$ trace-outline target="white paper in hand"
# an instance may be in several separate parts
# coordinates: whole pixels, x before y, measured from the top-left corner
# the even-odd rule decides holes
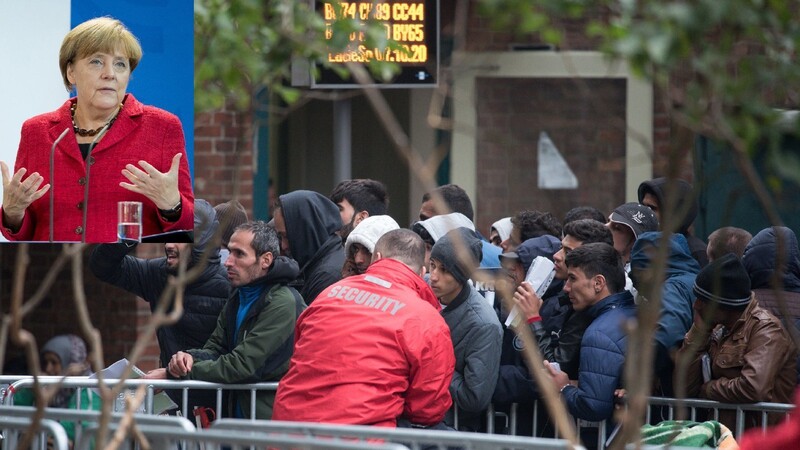
[[[529,283],[533,288],[537,296],[541,298],[549,287],[555,275],[555,266],[553,262],[547,258],[542,256],[537,256],[532,262],[526,275],[525,281]],[[505,326],[509,326],[516,321],[519,314],[518,306],[514,306],[505,322]]]

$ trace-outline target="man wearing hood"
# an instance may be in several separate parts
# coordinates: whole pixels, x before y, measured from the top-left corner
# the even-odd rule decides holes
[[[280,242],[281,253],[296,260],[300,268],[300,277],[293,283],[307,303],[311,304],[321,291],[340,279],[345,257],[341,239],[336,233],[342,226],[341,216],[337,207],[330,199],[317,192],[305,190],[298,190],[280,196],[274,212],[274,223]]]
[[[678,228],[674,231],[685,236],[689,246],[692,257],[696,259],[702,269],[708,264],[708,258],[706,252],[707,246],[702,240],[692,235],[690,229],[696,217],[698,209],[696,198],[691,185],[684,180],[659,177],[641,183],[638,188],[638,202],[652,209],[662,227],[666,224],[677,222]],[[672,200],[665,197],[667,195],[675,196]],[[671,210],[667,211],[668,205],[673,205]]]
[[[504,327],[503,340],[498,381],[492,399],[495,406],[504,408],[512,403],[519,403],[516,435],[532,435],[533,404],[538,397],[538,390],[524,356],[524,342],[510,327]],[[524,241],[514,252],[508,252],[501,255],[501,264],[504,270],[505,280],[509,282],[509,291],[514,293],[510,306],[525,300],[522,292],[535,289],[529,283],[524,281],[535,259],[541,256],[552,261],[553,255],[562,248],[560,240],[553,236],[545,235]],[[563,280],[553,279],[543,296],[544,303],[553,302],[558,303],[558,296],[563,287]],[[505,321],[509,312],[501,301],[496,307],[500,314],[501,323]],[[531,324],[531,333],[535,334],[536,330]]]
[[[375,215],[363,219],[348,236],[345,243],[346,262],[342,269],[342,278],[354,275],[360,275],[364,273],[372,261],[372,257],[376,243],[387,232],[401,228],[394,219],[387,215]]]
[[[202,273],[193,281],[186,286],[184,293],[183,314],[176,323],[160,327],[156,332],[160,350],[160,367],[166,367],[171,356],[179,351],[202,346],[213,332],[218,317],[226,302],[230,292],[230,285],[225,274],[225,269],[220,264],[219,249],[211,241],[219,226],[214,209],[206,200],[194,199],[194,244],[174,243],[164,244],[165,257],[145,259],[129,255],[136,249],[136,244],[120,243],[96,245],[89,259],[89,268],[97,278],[134,294],[149,303],[151,311],[155,311],[171,275],[176,275],[181,252],[190,252],[188,266],[192,267],[199,263],[205,252],[206,256]],[[189,406],[214,405],[213,392],[199,391],[190,392]],[[167,391],[174,400],[180,401],[180,391]],[[173,302],[172,297],[166,301]]]
[[[476,229],[474,223],[474,210],[470,198],[464,189],[454,184],[446,184],[424,194],[422,200],[419,213],[419,221],[424,222],[434,217],[451,213],[459,213],[466,217],[471,224],[458,226],[466,226],[476,232],[482,243],[482,253],[481,268],[498,268],[501,250],[486,240]],[[446,233],[449,229],[442,234]]]
[[[466,228],[474,232],[475,228],[474,223],[465,215],[454,211],[453,213],[436,215],[427,219],[416,222],[411,226],[411,230],[418,234],[422,239],[425,244],[426,249],[425,260],[425,267],[430,268],[430,253],[432,248],[439,239],[452,230],[461,227]]]
[[[214,332],[203,346],[174,354],[167,368],[149,372],[145,378],[177,378],[218,383],[243,384],[279,381],[288,369],[294,345],[294,329],[296,321],[306,306],[299,294],[286,285],[297,277],[298,270],[296,262],[280,255],[276,230],[263,221],[246,222],[235,229],[228,245],[230,254],[224,265],[232,287],[236,288],[219,317]],[[271,419],[275,393],[267,390],[257,391],[254,406],[249,391],[238,390],[230,395],[227,412],[230,417],[250,418],[265,419]]]
[[[438,240],[431,251],[431,265],[430,284],[434,293],[444,307],[441,314],[450,329],[456,360],[455,370],[450,386],[450,392],[459,414],[458,429],[462,431],[479,431],[481,422],[480,415],[489,406],[497,381],[502,341],[502,327],[492,307],[469,283],[470,275],[476,270],[481,259],[481,242],[473,232],[466,228],[458,228],[449,232]],[[451,410],[446,420],[447,425],[454,426],[454,418]]]
[[[682,234],[672,234],[668,243],[669,251],[661,293],[661,308],[654,336],[655,349],[654,364],[654,374],[659,382],[658,395],[666,397],[673,397],[672,374],[674,367],[672,356],[679,347],[693,320],[693,312],[692,307],[695,297],[692,291],[696,276],[700,269],[699,265],[689,252],[688,242]],[[638,236],[631,252],[631,278],[640,295],[646,298],[655,287],[651,284],[656,274],[652,268],[655,264],[655,257],[663,241],[662,232],[645,232]]]
[[[194,244],[169,243],[164,244],[165,257],[143,259],[131,255],[137,244],[118,243],[97,245],[90,256],[89,268],[97,278],[134,294],[149,303],[151,311],[155,310],[168,283],[169,276],[176,273],[181,252],[190,252],[188,264],[190,268],[199,263],[204,252],[208,255],[202,273],[191,283],[187,285],[184,294],[184,313],[175,324],[160,327],[156,332],[160,350],[160,362],[162,367],[166,367],[170,357],[178,351],[203,345],[215,328],[217,319],[230,293],[230,285],[225,274],[225,269],[220,265],[218,248],[210,248],[211,241],[219,226],[214,209],[206,200],[195,199]]]
[[[769,311],[778,318],[787,330],[800,330],[800,251],[796,234],[788,227],[768,227],[757,233],[745,248],[742,262],[748,273],[751,281],[751,287],[760,306]],[[778,270],[779,258],[781,258],[782,271],[776,274]],[[798,380],[800,380],[800,357],[798,363]],[[784,255],[779,255],[778,248],[785,249]]]

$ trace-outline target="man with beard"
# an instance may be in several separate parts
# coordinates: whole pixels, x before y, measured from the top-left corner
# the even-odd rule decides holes
[[[287,372],[294,345],[294,332],[296,320],[306,307],[298,291],[286,285],[298,276],[298,266],[294,260],[280,255],[278,237],[274,228],[261,220],[243,224],[236,228],[228,244],[230,254],[225,263],[231,286],[236,288],[219,317],[215,330],[202,347],[178,352],[173,355],[166,369],[157,369],[148,373],[145,378],[177,378],[218,383],[245,384],[264,382],[277,382]],[[275,392],[264,390],[258,391],[252,400],[250,391],[238,390],[229,395],[227,414],[233,418],[271,419]]]
[[[305,190],[298,190],[279,196],[274,212],[274,227],[279,237],[281,254],[293,258],[298,264],[301,270],[298,278],[292,284],[309,304],[317,297],[319,293],[330,285],[341,279],[342,268],[346,259],[341,239],[336,233],[341,226],[341,220],[336,205],[328,198],[317,192]]]
[[[190,252],[188,264],[191,268],[200,262],[205,251],[207,255],[202,273],[191,283],[187,285],[184,294],[184,313],[176,323],[158,328],[156,332],[160,350],[160,366],[166,367],[171,356],[181,350],[202,346],[213,332],[218,317],[230,293],[230,286],[220,261],[219,250],[211,241],[219,226],[214,209],[206,200],[195,199],[194,234],[195,244],[169,243],[164,245],[165,257],[142,259],[129,254],[136,248],[136,244],[121,243],[97,245],[89,258],[89,268],[97,278],[134,294],[149,303],[152,312],[156,309],[172,274],[176,274],[181,252]],[[201,400],[203,390],[190,394],[190,404],[214,405],[214,397],[211,392]],[[171,303],[174,298],[164,299]]]
[[[369,179],[351,179],[340,182],[331,193],[330,198],[338,207],[342,222],[342,226],[338,233],[344,243],[348,236],[362,220],[368,217],[388,214],[389,198],[384,185],[380,181]]]
[[[346,259],[342,271],[342,278],[354,275],[359,275],[365,273],[367,268],[372,263],[372,257],[375,246],[378,240],[386,233],[400,228],[396,221],[391,217],[387,215],[369,216],[361,222],[349,235],[345,244],[345,249]]]

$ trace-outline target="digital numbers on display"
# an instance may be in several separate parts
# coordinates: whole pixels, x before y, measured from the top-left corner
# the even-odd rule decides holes
[[[385,61],[410,64],[425,64],[430,56],[426,36],[425,18],[427,9],[423,0],[375,1],[344,2],[328,1],[322,2],[322,14],[326,24],[326,39],[332,39],[332,23],[338,19],[353,19],[362,20],[373,19],[383,22],[387,38],[395,41],[405,50],[367,48],[364,33],[351,33],[349,37],[350,44],[346,50],[339,52],[329,52],[327,58],[330,63]]]

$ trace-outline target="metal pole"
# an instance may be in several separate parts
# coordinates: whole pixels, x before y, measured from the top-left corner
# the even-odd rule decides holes
[[[334,161],[334,183],[353,178],[351,174],[352,144],[352,102],[350,98],[336,99],[333,104],[333,139]]]

